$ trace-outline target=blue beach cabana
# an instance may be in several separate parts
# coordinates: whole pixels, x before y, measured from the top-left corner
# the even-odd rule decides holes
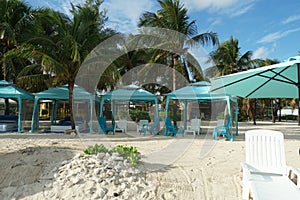
[[[183,102],[184,108],[183,119],[184,125],[184,129],[186,129],[187,115],[187,104],[191,102],[226,102],[228,113],[228,117],[232,117],[230,102],[233,102],[235,106],[235,116],[236,134],[238,134],[238,109],[237,98],[233,96],[225,94],[211,93],[210,90],[211,86],[209,82],[201,81],[203,82],[198,82],[184,87],[176,90],[166,95],[166,117],[168,114],[168,110],[169,104],[171,100],[177,100],[181,102]],[[232,127],[232,123],[231,126],[229,127]]]
[[[68,87],[69,86],[65,85],[64,86],[52,88],[41,92],[35,95],[34,104],[31,127],[31,132],[35,132],[35,128],[39,128],[39,102],[42,100],[52,100],[53,104],[52,112],[51,117],[51,124],[55,123],[56,117],[56,107],[58,102],[61,101],[68,101],[69,99],[69,92]],[[93,109],[94,101],[98,101],[99,103],[99,99],[87,91],[80,87],[76,85],[75,84],[73,93],[74,101],[89,102],[90,106],[90,132],[91,134],[93,130],[92,127]]]
[[[34,100],[34,96],[30,93],[4,80],[1,80],[0,83],[0,98],[14,99],[18,101],[18,132],[20,133],[22,129],[21,124],[22,103],[22,100]]]
[[[100,110],[100,116],[103,116],[103,107],[105,102],[108,101],[112,103],[112,112],[114,115],[115,111],[115,103],[118,102],[140,102],[147,103],[151,102],[155,103],[155,118],[158,118],[158,100],[157,96],[137,86],[133,85],[129,85],[129,86],[112,91],[106,94],[101,97]]]

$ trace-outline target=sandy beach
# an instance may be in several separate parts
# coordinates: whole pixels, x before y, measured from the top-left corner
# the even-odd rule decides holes
[[[55,181],[54,175],[56,170],[62,163],[71,159],[77,154],[82,152],[87,146],[95,144],[103,144],[108,147],[112,147],[121,144],[137,147],[142,155],[142,161],[139,168],[145,175],[145,179],[152,187],[150,193],[144,199],[211,199],[241,199],[242,189],[241,183],[242,177],[240,163],[245,160],[244,149],[244,134],[246,130],[261,129],[269,129],[284,132],[286,158],[287,164],[294,167],[300,167],[300,157],[298,153],[300,146],[300,128],[296,122],[278,122],[274,123],[258,121],[256,126],[250,122],[239,122],[239,134],[233,142],[221,138],[216,141],[212,140],[211,130],[207,128],[208,133],[195,136],[189,135],[183,138],[180,134],[176,138],[161,136],[142,136],[136,133],[116,133],[116,135],[82,134],[77,135],[55,134],[6,133],[0,134],[0,170],[0,199],[52,199],[46,195],[51,189],[48,185]]]

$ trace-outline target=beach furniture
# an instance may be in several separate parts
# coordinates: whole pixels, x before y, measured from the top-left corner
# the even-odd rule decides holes
[[[185,134],[190,132],[191,133],[193,133],[193,135],[198,134],[200,134],[201,123],[201,119],[191,119],[191,125],[187,127],[188,128],[184,131],[184,135]]]
[[[0,118],[0,132],[9,132],[18,131],[18,116],[10,115],[1,115]]]
[[[176,129],[173,125],[171,119],[167,117],[165,120],[165,126],[166,130],[165,132],[165,136],[170,136],[172,133],[174,137],[178,134],[177,133],[183,132],[183,129],[182,128]]]
[[[144,134],[145,135],[149,127],[149,121],[147,120],[140,120],[137,125],[137,133],[138,131],[141,135],[142,131]]]
[[[114,119],[112,122],[112,126],[110,127],[107,126],[106,119],[103,117],[98,117],[98,121],[100,128],[100,130],[98,130],[103,132],[101,133],[108,134],[108,132],[112,132],[114,135]]]
[[[71,128],[71,121],[70,116],[66,116],[57,123],[55,124],[51,124],[50,127],[50,131],[54,133],[63,133],[67,130],[70,130]],[[75,123],[75,128],[77,131],[85,129],[84,128],[84,121],[82,117],[74,117]]]
[[[125,133],[127,132],[127,120],[120,120],[116,123],[115,124],[115,131],[121,131]]]
[[[160,122],[159,118],[155,118],[153,124],[152,123],[149,127],[149,132],[153,135],[157,135],[159,133],[160,129]]]
[[[242,182],[243,190],[242,197],[245,199],[253,198],[255,200],[261,199],[262,200],[270,199],[274,200],[285,199],[300,199],[299,177],[300,178],[298,171],[286,165],[283,134],[281,132],[270,130],[252,130],[245,133],[245,151],[246,161],[241,164],[243,172],[243,178]],[[292,175],[297,177],[297,181],[295,184],[292,180]]]
[[[228,117],[227,123],[225,124],[224,120],[222,120],[223,124],[224,125],[219,125],[219,122],[222,122],[220,121],[219,120],[218,125],[214,128],[213,137],[216,140],[220,134],[221,135],[224,136],[232,141],[233,141],[233,136],[231,128],[232,121],[231,123],[231,117]]]

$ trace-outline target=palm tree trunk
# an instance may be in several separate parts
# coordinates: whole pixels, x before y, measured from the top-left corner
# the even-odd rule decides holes
[[[73,113],[73,95],[74,85],[74,81],[69,81],[68,85],[69,93],[69,103],[70,115],[71,125],[71,129],[75,130],[75,123]]]
[[[256,125],[256,99],[253,99],[252,106],[252,111],[253,125]]]

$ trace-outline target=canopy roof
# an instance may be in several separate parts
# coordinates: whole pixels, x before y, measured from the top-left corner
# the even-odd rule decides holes
[[[290,58],[284,62],[268,66],[245,71],[212,79],[212,86],[211,91],[223,93],[225,92],[231,94],[242,97],[247,98],[299,98],[300,64],[300,56]]]
[[[20,99],[33,100],[34,98],[34,96],[30,93],[4,80],[0,80],[0,97],[3,98],[11,98]]]
[[[229,95],[220,94],[214,93],[210,93],[210,89],[211,87],[209,82],[201,81],[203,82],[198,82],[184,87],[176,90],[166,95],[168,99],[172,99],[183,100],[190,100],[207,101],[224,100],[229,97],[232,98],[236,98]]]
[[[30,93],[4,80],[0,80],[0,98],[6,98],[17,99],[18,101],[18,131],[20,134],[21,130],[21,120],[22,104],[22,100],[34,100],[34,96]]]
[[[118,89],[108,93],[102,96],[102,100],[105,101],[113,101],[111,100],[118,101],[127,101],[144,102],[148,102],[152,101],[156,102],[157,100],[157,96],[147,91],[142,89],[137,86],[131,85],[127,86],[126,86],[123,88]]]
[[[67,101],[69,98],[69,91],[68,86],[67,84],[60,87],[57,87],[46,90],[36,94],[35,96],[34,107],[32,118],[31,127],[31,132],[35,132],[35,126],[39,127],[38,106],[38,102],[41,100],[46,99],[50,100]],[[79,101],[89,101],[90,105],[90,133],[92,133],[92,128],[93,108],[93,102],[94,100],[100,102],[100,99],[94,95],[90,93],[84,89],[76,85],[74,85],[73,95],[73,99]],[[53,110],[52,108],[51,123],[53,123],[56,119],[56,101],[54,101]]]
[[[52,88],[38,93],[34,96],[36,96],[36,99],[41,99],[60,100],[67,101],[69,98],[69,94],[68,85],[62,85],[64,86]],[[88,100],[94,97],[94,95],[93,95],[84,89],[75,85],[74,88],[73,93],[75,101],[76,100]]]

